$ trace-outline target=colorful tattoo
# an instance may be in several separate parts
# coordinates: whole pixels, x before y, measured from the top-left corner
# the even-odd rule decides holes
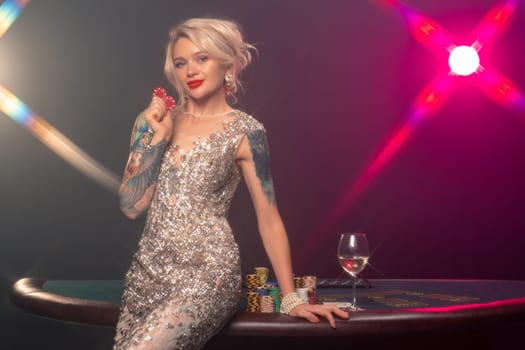
[[[263,190],[268,200],[271,204],[275,204],[275,198],[273,182],[271,176],[270,169],[269,150],[264,130],[256,130],[247,134],[253,159],[255,164],[256,174],[260,181]]]
[[[137,118],[133,131],[131,142],[129,160],[125,170],[124,178],[120,193],[120,202],[121,208],[131,212],[141,212],[144,208],[137,208],[136,205],[144,196],[150,187],[156,183],[158,171],[164,150],[168,142],[164,140],[155,145],[150,146],[152,135],[149,131],[149,126],[141,113]]]
[[[133,140],[130,149],[132,152],[140,148],[146,149],[150,142],[153,134],[149,132],[150,128],[142,113],[137,117],[137,119],[133,131]]]

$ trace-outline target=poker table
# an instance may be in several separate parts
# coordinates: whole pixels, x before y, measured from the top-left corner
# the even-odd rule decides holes
[[[381,348],[394,345],[406,348],[468,348],[491,349],[496,332],[510,325],[525,325],[525,281],[493,280],[424,280],[378,279],[367,281],[362,280],[357,291],[358,303],[364,310],[352,312],[349,320],[337,320],[337,329],[332,329],[325,320],[317,324],[275,313],[258,313],[241,311],[243,306],[218,336],[211,340],[207,349],[236,348],[266,349],[277,344],[284,346],[323,349],[328,347],[349,344],[371,348]],[[122,280],[50,280],[42,278],[22,278],[13,285],[10,295],[12,302],[26,311],[49,318],[91,325],[114,327],[118,319],[119,305],[123,284]],[[347,280],[320,279],[316,294],[318,302],[340,304],[351,300],[351,283]]]

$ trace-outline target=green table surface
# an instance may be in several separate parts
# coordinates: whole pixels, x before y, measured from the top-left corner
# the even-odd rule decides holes
[[[356,289],[360,306],[370,310],[376,310],[396,308],[409,308],[442,307],[456,305],[488,303],[494,301],[525,297],[525,281],[471,280],[371,280],[371,288],[360,287]],[[119,304],[123,286],[123,280],[47,280],[42,287],[44,291],[51,293],[74,298],[109,302]],[[344,281],[339,283],[340,287],[319,287],[316,294],[318,302],[346,302],[351,300],[352,291]]]

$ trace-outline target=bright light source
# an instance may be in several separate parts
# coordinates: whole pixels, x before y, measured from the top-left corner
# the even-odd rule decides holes
[[[477,71],[478,67],[479,69],[480,61],[479,56],[476,50],[469,46],[458,46],[451,51],[449,58],[449,65],[453,73],[463,76],[467,76]]]

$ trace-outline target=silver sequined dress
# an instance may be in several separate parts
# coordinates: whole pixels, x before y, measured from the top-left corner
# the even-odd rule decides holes
[[[233,196],[241,177],[241,172],[235,160],[236,151],[244,135],[250,132],[264,130],[262,124],[244,112],[234,111],[235,117],[224,122],[222,130],[195,141],[193,148],[182,154],[177,145],[168,146],[163,156],[155,192],[147,215],[145,227],[126,277],[115,341],[114,350],[165,349],[199,349],[215,334],[221,329],[238,308],[241,289],[241,274],[238,248],[226,218]]]

